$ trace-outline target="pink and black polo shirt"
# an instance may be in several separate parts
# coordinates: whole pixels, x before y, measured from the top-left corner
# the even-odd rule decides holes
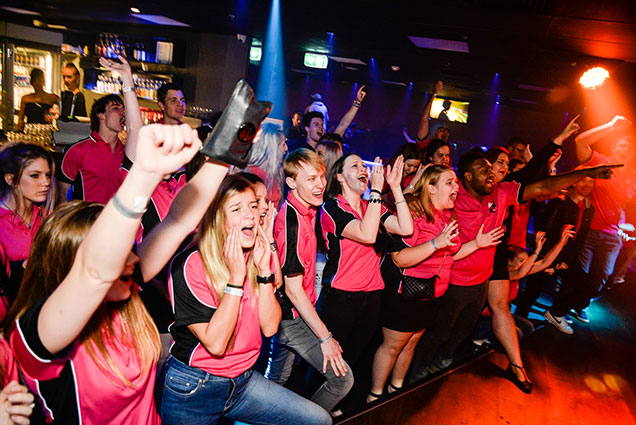
[[[336,199],[331,199],[323,204],[321,216],[321,227],[327,250],[327,262],[324,269],[322,284],[337,289],[352,292],[381,290],[385,287],[380,272],[381,253],[376,252],[374,245],[362,244],[346,238],[342,234],[347,224],[354,220],[361,220],[366,211],[368,204],[366,200],[361,201],[362,216],[352,208],[350,204],[341,194]],[[383,204],[381,211],[381,223],[384,223],[392,215]],[[387,232],[381,224],[379,235]]]
[[[291,192],[280,209],[274,224],[274,236],[278,251],[283,276],[295,276],[303,274],[303,288],[312,304],[316,303],[315,276],[317,241],[315,230],[316,208],[304,206]],[[285,294],[285,283],[278,290],[277,296],[283,312],[283,319],[292,319],[298,317],[297,312]]]
[[[97,132],[93,131],[89,137],[79,141],[68,148],[64,155],[61,168],[63,180],[73,185],[73,199],[77,199],[105,204],[114,196],[121,183],[120,169],[124,156],[125,147],[118,138],[113,151],[109,144],[102,140]]]
[[[461,182],[454,211],[459,225],[460,233],[461,244],[474,240],[478,233],[480,226],[484,224],[484,234],[502,225],[509,207],[518,203],[522,195],[520,184],[514,181],[500,183],[494,187],[493,191],[490,195],[484,196],[481,202],[469,194]],[[492,275],[496,246],[479,249],[472,254],[459,261],[455,261],[451,271],[451,284],[461,286],[475,286],[483,283]]]
[[[213,375],[229,378],[235,378],[251,368],[258,358],[262,342],[259,318],[258,301],[247,278],[244,284],[244,293],[242,297],[235,332],[234,345],[222,356],[212,356],[192,332],[188,329],[188,325],[199,323],[208,323],[219,305],[219,300],[209,278],[206,273],[203,261],[197,246],[194,245],[175,256],[171,265],[168,287],[175,319],[170,329],[174,342],[170,349],[171,354],[180,361],[192,367],[198,368]]]
[[[132,382],[133,387],[126,387],[112,371],[99,368],[84,345],[78,339],[67,348],[56,354],[49,353],[40,340],[37,323],[45,298],[29,308],[16,322],[16,327],[10,335],[10,343],[27,385],[34,394],[39,398],[48,422],[54,421],[61,424],[75,424],[94,425],[111,424],[115,425],[140,424],[159,425],[160,421],[153,398],[156,370],[152,367],[147,375],[140,375],[140,365],[135,352],[120,346],[116,343],[107,343],[107,350],[126,378]],[[112,318],[116,337],[123,333],[123,325],[118,314]]]

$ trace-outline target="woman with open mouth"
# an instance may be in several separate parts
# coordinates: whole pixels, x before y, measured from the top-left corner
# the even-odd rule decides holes
[[[169,291],[176,319],[171,329],[174,341],[165,370],[161,414],[163,423],[168,425],[189,423],[214,424],[222,417],[251,423],[270,424],[331,424],[331,415],[318,405],[267,379],[252,369],[260,353],[262,333],[266,338],[276,333],[281,319],[281,310],[274,294],[274,277],[271,266],[271,250],[260,220],[258,204],[251,183],[239,175],[232,175],[225,178],[203,220],[194,243],[175,257],[170,268]]]
[[[383,342],[376,352],[373,364],[371,389],[366,401],[374,401],[382,395],[386,381],[391,377],[388,389],[390,393],[401,389],[417,344],[424,332],[433,326],[439,306],[438,300],[448,289],[451,270],[454,260],[463,258],[478,249],[495,243],[504,231],[498,228],[486,234],[479,232],[475,240],[462,244],[459,238],[459,230],[453,211],[459,190],[457,178],[453,170],[445,165],[431,165],[424,172],[415,189],[414,193],[424,210],[420,217],[414,210],[414,233],[408,237],[394,238],[398,247],[382,263],[382,276],[386,285],[383,294],[383,308],[381,318]],[[405,299],[404,276],[422,279],[435,278],[432,296],[419,299]]]
[[[321,226],[327,249],[327,260],[322,279],[323,288],[317,303],[317,310],[322,320],[342,346],[344,359],[355,371],[355,364],[368,345],[377,327],[381,303],[380,295],[384,285],[380,272],[380,261],[386,240],[387,232],[404,236],[410,235],[413,230],[413,221],[400,186],[403,170],[404,157],[398,156],[393,167],[388,166],[386,179],[395,200],[397,213],[393,216],[382,203],[381,192],[385,178],[381,160],[377,157],[370,178],[367,167],[358,155],[350,153],[336,161],[327,180],[326,196],[328,200],[324,203],[321,215]],[[366,201],[362,197],[370,183],[370,198]]]

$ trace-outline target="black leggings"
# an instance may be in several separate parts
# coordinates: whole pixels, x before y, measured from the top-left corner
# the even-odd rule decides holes
[[[353,368],[359,359],[366,351],[378,326],[381,307],[381,291],[359,292],[352,292],[344,291],[325,286],[322,290],[318,301],[316,305],[316,309],[321,319],[333,336],[340,344],[343,350],[343,358]]]

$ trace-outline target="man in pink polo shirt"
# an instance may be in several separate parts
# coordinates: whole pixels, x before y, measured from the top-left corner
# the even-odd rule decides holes
[[[485,303],[487,292],[486,282],[492,274],[496,247],[491,247],[480,249],[453,264],[449,288],[440,301],[440,309],[433,328],[422,337],[415,354],[411,373],[410,382],[414,382],[425,377],[430,373],[448,367],[452,362],[454,353],[462,341],[471,335]],[[546,196],[568,186],[585,177],[608,179],[611,175],[613,166],[604,166],[579,170],[547,178],[524,186],[515,181],[496,184],[492,167],[481,150],[474,150],[460,158],[459,167],[460,188],[455,206],[455,213],[459,225],[461,242],[465,243],[474,239],[483,224],[483,232],[488,232],[502,225],[505,218],[508,207],[527,200]]]
[[[595,181],[591,197],[592,203],[596,210],[590,229],[578,257],[578,262],[584,272],[588,273],[591,280],[597,291],[601,290],[606,284],[609,277],[613,272],[616,260],[622,246],[622,240],[619,234],[619,224],[628,201],[636,191],[636,171],[629,165],[616,171],[615,176],[608,180]],[[586,131],[576,137],[576,149],[577,159],[585,166],[595,166],[614,163],[630,164],[636,150],[631,136],[618,132],[630,126],[632,122],[621,116],[616,116],[609,122]],[[606,136],[614,136],[613,144],[609,157],[592,150],[591,146]],[[584,322],[589,322],[585,309],[573,310],[576,318]]]
[[[289,154],[283,164],[289,193],[275,220],[274,235],[284,278],[282,287],[277,291],[283,314],[277,335],[273,338],[271,355],[265,377],[283,385],[290,376],[293,358],[290,348],[302,357],[325,377],[327,381],[312,395],[311,400],[331,412],[338,402],[347,395],[353,384],[353,375],[342,356],[342,350],[316,312],[315,269],[317,241],[315,230],[316,210],[323,202],[323,193],[326,185],[324,164],[316,153],[307,149],[298,149]]]
[[[125,148],[117,135],[126,128],[127,132],[127,144],[135,147],[137,134],[143,124],[140,113],[129,64],[120,56],[121,64],[105,58],[100,58],[100,64],[105,67],[119,72],[122,78],[122,91],[124,95],[125,104],[118,95],[107,95],[97,100],[93,105],[90,113],[91,127],[91,135],[85,139],[79,141],[73,145],[65,152],[61,168],[63,181],[73,185],[73,199],[77,199],[105,204],[110,200],[120,186],[122,179],[119,171],[123,161]]]

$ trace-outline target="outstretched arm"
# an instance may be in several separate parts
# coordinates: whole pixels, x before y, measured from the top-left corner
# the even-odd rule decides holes
[[[359,110],[360,106],[366,95],[366,93],[364,90],[365,86],[363,85],[358,89],[356,99],[354,100],[352,105],[345,115],[342,118],[334,132],[342,137],[349,126],[352,122]]]
[[[126,124],[127,136],[125,153],[134,164],[135,160],[136,148],[138,133],[143,123],[134,84],[131,67],[124,57],[118,56],[121,63],[102,57],[99,63],[104,67],[112,71],[116,71],[120,76],[122,80],[122,88],[125,105],[126,117]]]
[[[441,80],[436,83],[434,90],[432,94],[429,98],[425,106],[420,119],[420,123],[416,135],[416,140],[423,141],[427,136],[429,132],[429,121],[432,104],[434,99],[437,95],[443,88],[443,84]]]
[[[45,348],[52,354],[57,353],[75,340],[103,301],[114,282],[131,284],[130,277],[133,268],[131,249],[140,224],[142,212],[155,188],[162,180],[163,175],[173,172],[189,161],[200,148],[201,143],[192,133],[180,127],[156,125],[141,128],[137,150],[139,159],[133,166],[114,197],[104,208],[77,250],[71,270],[43,305],[38,321],[38,333]]]
[[[617,115],[610,121],[606,123],[588,130],[578,135],[575,140],[576,142],[576,149],[577,159],[582,163],[588,162],[592,154],[591,146],[603,137],[614,131],[618,131],[628,127],[632,124],[630,121],[624,117]]]
[[[606,165],[578,170],[562,174],[555,176],[551,176],[533,183],[526,185],[523,191],[522,201],[538,198],[549,195],[562,189],[566,188],[580,180],[586,177],[607,179],[611,178],[613,168],[621,167],[624,165]]]
[[[375,243],[377,237],[380,221],[382,209],[381,208],[381,203],[371,202],[368,205],[362,220],[355,219],[350,221],[344,228],[341,235],[346,238],[362,244],[371,244]],[[384,169],[381,163],[381,159],[377,156],[374,161],[375,164],[370,175],[371,192],[381,193],[384,182]]]

